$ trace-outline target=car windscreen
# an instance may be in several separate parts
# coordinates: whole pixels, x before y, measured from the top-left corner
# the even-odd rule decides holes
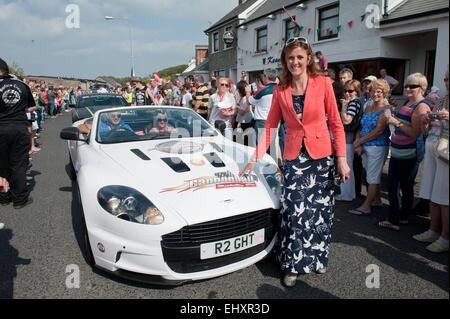
[[[179,109],[147,107],[145,108],[135,108],[128,110],[102,112],[98,118],[96,138],[97,142],[104,144],[110,144],[141,141],[156,140],[169,140],[207,136],[216,136],[217,132],[211,125],[196,113],[189,109]]]
[[[127,103],[122,97],[118,96],[95,96],[93,97],[84,97],[80,98],[78,106],[80,108],[95,106],[125,106],[129,105]]]

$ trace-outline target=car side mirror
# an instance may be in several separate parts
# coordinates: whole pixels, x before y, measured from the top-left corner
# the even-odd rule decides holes
[[[79,141],[88,143],[88,140],[84,139],[81,139],[79,136],[80,133],[78,128],[74,127],[67,127],[69,128],[64,128],[60,133],[60,138],[64,140],[75,141]]]
[[[225,122],[221,120],[216,120],[214,124],[215,128],[221,132],[223,132],[226,128],[226,124]]]

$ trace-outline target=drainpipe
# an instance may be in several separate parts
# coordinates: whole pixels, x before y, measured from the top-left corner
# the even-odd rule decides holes
[[[388,11],[388,0],[384,0],[384,10],[383,17],[385,17],[385,18],[389,16]]]

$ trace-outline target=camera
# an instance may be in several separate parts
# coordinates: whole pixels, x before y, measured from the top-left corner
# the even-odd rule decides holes
[[[437,112],[431,112],[433,113],[428,113],[428,118],[432,121],[436,121],[440,118],[439,117]]]

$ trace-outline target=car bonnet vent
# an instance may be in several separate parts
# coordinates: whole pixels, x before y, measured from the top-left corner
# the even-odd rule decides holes
[[[150,161],[151,159],[145,154],[140,150],[138,149],[132,149],[131,152],[132,152],[137,156],[143,160],[146,161]]]
[[[176,172],[179,173],[189,172],[191,170],[190,169],[180,158],[174,157],[170,157],[172,158],[161,158],[161,160],[165,162],[168,166]]]
[[[213,166],[217,168],[222,168],[226,166],[225,164],[221,159],[216,153],[212,152],[213,153],[208,153],[204,154],[204,156],[211,164]]]

